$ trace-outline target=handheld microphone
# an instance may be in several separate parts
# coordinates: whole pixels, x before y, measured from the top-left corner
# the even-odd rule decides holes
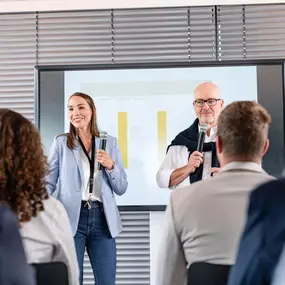
[[[198,151],[202,153],[204,143],[205,139],[206,132],[208,128],[208,125],[206,124],[202,124],[199,126],[199,130],[200,129],[198,138],[197,151]]]
[[[100,132],[100,140],[99,149],[101,149],[105,151],[106,150],[107,136],[107,132]],[[102,170],[104,168],[102,164],[100,163],[98,163],[98,170]]]

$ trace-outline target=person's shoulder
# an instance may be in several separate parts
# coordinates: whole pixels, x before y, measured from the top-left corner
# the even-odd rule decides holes
[[[55,135],[55,140],[60,141],[66,140],[68,136],[68,133],[62,133],[64,134],[60,134],[56,136]]]
[[[54,197],[53,196],[49,196],[48,199],[43,200],[44,206],[48,205],[47,206],[49,207],[56,208],[61,208],[62,205],[60,201]]]
[[[206,184],[207,184],[207,180],[203,180],[205,181],[198,181],[194,183],[184,187],[173,190],[171,194],[171,199],[173,204],[178,205],[178,206],[188,202],[189,201],[193,201],[204,191],[199,191],[199,190],[208,188]]]
[[[170,146],[167,153],[171,154],[188,153],[188,150],[186,146],[182,145],[174,145]]]
[[[170,202],[172,211],[173,219],[177,225],[176,229],[183,230],[180,226],[186,223],[196,215],[196,209],[200,207],[201,201],[203,201],[207,191],[203,191],[207,188],[204,189],[205,181],[199,181],[185,187],[176,189],[172,191],[171,196]]]
[[[49,198],[45,200],[43,200],[44,211],[41,212],[38,218],[38,223],[42,224],[46,227],[51,228],[56,233],[57,233],[65,229],[69,226],[68,221],[68,216],[66,210],[61,202],[52,196],[49,196]]]
[[[54,143],[56,143],[58,145],[66,145],[68,134],[69,133],[62,133],[64,134],[60,134],[54,137]]]
[[[49,198],[45,200],[43,200],[44,208],[45,210],[43,211],[46,211],[50,213],[52,213],[53,216],[61,216],[64,211],[65,213],[65,209],[61,202],[52,196],[49,196]]]
[[[107,137],[107,141],[109,145],[114,147],[117,146],[117,138],[114,136],[108,134]]]
[[[205,180],[201,180],[189,185],[182,188],[179,188],[173,191],[171,195],[172,195],[172,200],[174,204],[181,205],[187,203],[195,204],[198,202],[196,201],[201,201],[206,197],[207,199],[209,191],[211,193],[215,192],[215,189],[219,189],[222,184],[224,183],[223,179],[220,178],[219,175],[215,175],[215,176]]]
[[[259,211],[266,211],[268,216],[273,213],[279,213],[281,216],[285,214],[284,202],[285,200],[285,179],[274,179],[276,180],[271,180],[261,184],[251,192],[250,199],[251,208],[256,209]]]
[[[258,186],[253,192],[254,193],[257,195],[267,195],[270,197],[278,197],[276,196],[279,192],[280,193],[284,196],[285,199],[285,178],[277,179],[274,177],[268,175],[268,179]]]
[[[9,207],[5,204],[0,204],[0,213],[1,217],[7,213],[10,213],[11,212]]]
[[[265,172],[259,172],[247,173],[247,176],[244,176],[244,181],[248,181],[249,184],[253,186],[252,187],[251,192],[256,189],[264,185],[267,185],[267,183],[271,184],[269,183],[276,181],[276,177],[270,175],[264,171]]]
[[[118,139],[116,137],[108,134],[107,137],[108,142],[110,139],[112,141]]]
[[[16,217],[9,207],[7,205],[3,204],[1,204],[0,207],[0,224],[3,223],[3,224],[7,223],[8,224],[12,222],[15,223],[17,219],[16,218]]]

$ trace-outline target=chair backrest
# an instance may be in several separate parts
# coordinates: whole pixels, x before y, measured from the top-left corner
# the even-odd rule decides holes
[[[64,263],[60,262],[53,262],[49,263],[35,263],[31,265],[35,268],[36,274],[37,285],[67,285],[69,284],[68,279],[68,271],[67,267]]]
[[[192,263],[188,270],[188,285],[226,285],[229,273],[229,271],[231,267],[230,265],[226,265],[214,264],[202,262]]]

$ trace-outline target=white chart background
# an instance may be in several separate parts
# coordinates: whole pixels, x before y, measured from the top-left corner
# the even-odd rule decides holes
[[[156,173],[161,163],[158,152],[157,111],[165,111],[167,115],[166,133],[167,145],[181,131],[190,126],[195,118],[192,105],[194,89],[199,84],[205,81],[211,81],[219,86],[226,104],[236,100],[257,100],[257,83],[256,66],[248,66],[244,67],[220,67],[186,68],[146,69],[95,70],[89,71],[65,71],[65,131],[68,132],[69,124],[67,113],[68,97],[78,91],[89,94],[94,100],[97,110],[97,117],[99,128],[118,138],[118,112],[127,112],[128,120],[127,140],[128,144],[128,166],[127,171],[129,186],[125,195],[116,197],[118,205],[167,205],[170,191],[166,189],[160,189],[156,183]]]

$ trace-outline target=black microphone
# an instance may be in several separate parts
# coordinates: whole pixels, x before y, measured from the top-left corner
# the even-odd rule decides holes
[[[99,149],[101,149],[105,151],[106,150],[107,136],[107,132],[100,132],[100,140]],[[102,164],[100,163],[98,163],[98,170],[102,170],[104,168]]]
[[[198,138],[197,151],[201,152],[202,153],[204,143],[207,129],[208,129],[208,125],[206,124],[203,124],[199,125],[199,134]]]

